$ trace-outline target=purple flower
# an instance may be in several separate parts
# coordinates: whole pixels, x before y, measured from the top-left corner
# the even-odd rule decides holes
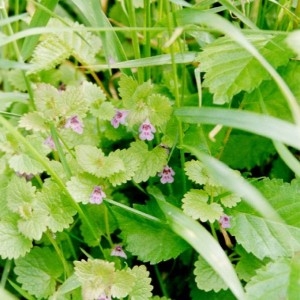
[[[174,177],[175,173],[174,170],[170,167],[169,166],[165,166],[162,171],[163,172],[161,172],[157,175],[162,178],[160,179],[161,183],[165,184],[166,183],[172,183],[174,180],[173,175]]]
[[[70,128],[75,132],[79,134],[82,134],[83,132],[83,124],[82,122],[76,114],[75,116],[69,117],[66,122],[65,127],[66,128]]]
[[[44,144],[46,145],[50,148],[54,150],[56,150],[56,147],[53,139],[52,136],[49,136],[45,139]]]
[[[121,245],[117,245],[112,249],[111,253],[111,256],[115,256],[122,257],[126,259],[127,257],[127,256],[123,249]]]
[[[220,217],[219,221],[219,225],[220,224],[222,228],[230,228],[231,226],[230,221],[231,217],[225,214],[224,214]]]
[[[147,140],[149,141],[153,139],[154,137],[153,133],[157,132],[156,131],[156,130],[153,125],[152,125],[148,119],[142,123],[139,129],[139,133],[140,132],[139,136],[141,140]]]
[[[116,111],[115,115],[111,121],[111,123],[114,128],[118,128],[120,124],[125,124],[127,115],[128,115],[128,111],[124,110],[116,110]]]
[[[100,186],[95,186],[92,193],[91,192],[90,199],[90,203],[95,204],[101,204],[103,200],[106,196],[106,194],[105,194]]]

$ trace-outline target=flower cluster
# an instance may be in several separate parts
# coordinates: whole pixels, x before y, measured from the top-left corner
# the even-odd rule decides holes
[[[95,186],[92,193],[91,192],[90,199],[90,203],[95,204],[101,204],[103,200],[106,196],[106,194],[105,194],[100,186]]]
[[[157,175],[162,178],[160,180],[162,184],[168,183],[172,183],[174,180],[173,175],[174,177],[175,173],[174,170],[170,167],[169,166],[165,166],[162,171],[163,172],[161,172]]]
[[[151,141],[154,137],[153,133],[157,132],[156,131],[156,130],[153,125],[152,125],[148,119],[142,123],[139,128],[139,136],[141,140],[146,140]]]
[[[229,216],[225,214],[224,214],[220,217],[219,221],[219,225],[220,224],[222,228],[229,228],[231,227],[230,220],[231,219],[230,216]]]
[[[111,123],[114,128],[118,128],[120,124],[124,125],[126,122],[126,118],[128,114],[128,111],[124,110],[116,110],[116,112],[112,120],[111,119]]]
[[[69,117],[66,121],[65,128],[69,128],[73,130],[75,132],[79,134],[82,134],[83,132],[83,124],[79,117],[75,115],[76,116]]]

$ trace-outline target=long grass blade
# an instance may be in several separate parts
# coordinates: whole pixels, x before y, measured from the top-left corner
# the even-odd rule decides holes
[[[283,143],[296,148],[300,150],[300,131],[298,127],[290,123],[277,118],[256,113],[232,109],[212,108],[204,107],[200,108],[192,107],[183,107],[175,110],[175,115],[182,121],[190,123],[215,124],[215,125],[220,124],[254,133]]]

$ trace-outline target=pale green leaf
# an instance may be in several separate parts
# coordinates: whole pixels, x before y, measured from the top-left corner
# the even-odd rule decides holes
[[[201,185],[207,184],[209,180],[209,175],[203,164],[199,161],[192,160],[185,163],[185,170],[186,174],[190,180]]]
[[[236,237],[237,242],[243,246],[245,250],[252,253],[260,259],[267,257],[275,259],[284,256],[291,256],[295,252],[300,251],[300,228],[273,221],[270,221],[260,217],[245,213],[236,213],[232,219],[232,227],[229,232]]]
[[[230,208],[231,208],[237,205],[242,199],[238,196],[234,194],[230,194],[225,196],[224,196],[220,198],[220,200],[223,206]]]
[[[17,154],[12,156],[9,160],[9,165],[14,171],[19,173],[21,174],[25,173],[26,174],[36,174],[41,173],[45,171],[45,167],[39,162],[29,156],[29,155],[23,153],[21,154]]]
[[[46,120],[43,115],[39,112],[35,111],[36,112],[31,112],[24,115],[20,118],[19,123],[19,127],[24,128],[27,130],[39,131],[44,132],[48,129],[49,129],[47,125],[46,124]]]
[[[245,49],[227,37],[223,37],[218,39],[214,42],[208,45],[200,55],[199,59],[201,62],[201,70],[206,72],[203,87],[209,87],[210,91],[214,94],[214,103],[218,104],[222,104],[230,101],[234,95],[241,91],[245,91],[249,92],[259,85],[262,81],[269,78],[269,74],[261,64]],[[246,36],[268,60],[274,67],[287,64],[290,57],[292,57],[292,53],[287,50],[283,42],[284,36],[262,35],[252,35]]]
[[[159,94],[151,94],[148,98],[148,104],[150,108],[149,117],[150,120],[153,126],[161,126],[165,124],[169,119],[172,112],[172,109],[170,101],[167,97]]]
[[[119,185],[131,179],[134,175],[140,164],[139,160],[138,159],[137,160],[134,152],[130,147],[129,149],[117,150],[113,154],[117,156],[122,160],[124,167],[124,169],[117,172],[109,176],[109,178],[108,178],[110,182],[113,186]]]
[[[119,89],[118,89],[120,96],[124,102],[125,103],[130,100],[135,92],[136,88],[137,90],[138,85],[137,81],[136,81],[130,76],[123,74],[120,79],[119,82]]]
[[[287,299],[287,291],[288,283],[290,272],[290,263],[286,260],[280,260],[275,262],[271,262],[261,269],[257,270],[257,273],[246,286],[246,293],[249,299],[283,299]]]
[[[63,268],[61,262],[56,253],[48,248],[41,248],[35,247],[24,258],[19,258],[16,262],[16,266],[14,270],[17,275],[17,281],[21,283],[23,288],[29,292],[30,294],[34,295],[38,298],[47,298],[54,293],[58,281],[56,281],[63,272]]]
[[[134,275],[130,269],[126,269],[128,270],[117,270],[115,273],[114,282],[111,288],[111,292],[113,297],[119,298],[123,298],[127,296],[132,290],[133,286],[135,285],[135,281],[136,279]]]
[[[54,36],[50,36],[38,44],[34,51],[33,56],[31,60],[32,68],[31,66],[30,70],[26,73],[31,74],[37,73],[43,70],[48,70],[53,68],[57,65],[61,63],[71,55],[71,49],[69,49],[55,37]]]
[[[36,204],[37,210],[41,211],[41,215],[42,214],[47,216],[47,227],[53,232],[61,231],[66,228],[68,228],[73,221],[73,217],[76,213],[76,211],[71,201],[72,201],[61,189],[55,182],[49,180],[45,182],[41,191],[37,193],[37,200]]]
[[[77,176],[79,177],[71,177],[70,181],[67,182],[67,188],[72,197],[76,202],[80,202],[84,204],[86,204],[90,202],[90,197],[92,193],[95,186],[100,184],[99,183],[99,179],[89,174],[83,173],[84,174]]]
[[[206,191],[202,190],[197,190],[193,189],[184,195],[184,197],[182,200],[183,204],[182,206],[184,213],[190,216],[194,219],[199,219],[203,222],[208,221],[212,223],[216,220],[218,220],[223,213],[222,207],[217,203],[208,203],[209,197]]]
[[[105,293],[106,295],[110,294],[111,287],[114,282],[115,267],[113,263],[97,259],[85,261],[83,260],[74,262],[75,266],[75,273],[82,287],[83,299],[88,300],[93,300],[98,298],[101,294]]]
[[[18,229],[17,223],[19,219],[18,215],[12,214],[10,216],[5,218],[0,221],[0,256],[4,259],[9,258],[7,259],[17,258],[23,256],[31,249],[32,245],[32,241],[20,233]]]
[[[299,60],[300,56],[300,30],[296,30],[293,32],[289,33],[288,38],[287,36],[286,41],[289,47],[297,54],[297,57]]]
[[[157,175],[157,173],[162,171],[164,166],[167,164],[167,153],[163,147],[156,146],[153,150],[149,151],[146,143],[140,141],[138,142],[133,142],[131,145],[131,151],[134,156],[135,154],[135,159],[139,161],[139,166],[135,174],[133,179],[138,183],[143,181],[147,181],[151,177]]]
[[[101,120],[104,120],[111,121],[115,114],[115,109],[111,102],[104,102],[99,105],[98,103],[93,103],[90,110],[93,115]]]
[[[205,291],[209,291],[214,290],[212,291],[218,292],[223,289],[224,290],[228,289],[228,287],[224,281],[221,278],[204,259],[200,256],[199,256],[197,261],[195,263],[195,271],[194,269],[195,280],[198,288]]]
[[[91,105],[91,104],[96,102],[100,104],[104,101],[105,101],[106,97],[104,93],[100,87],[93,83],[88,81],[85,81],[81,83],[80,88],[84,97],[85,101]]]
[[[25,182],[27,181],[23,178],[17,177],[18,176],[13,176],[10,181],[7,187],[7,194],[6,199],[8,208],[12,211],[19,214],[21,216],[22,216],[26,217],[27,213],[30,213],[30,207],[32,204],[35,198],[35,194],[36,188],[32,186],[31,182]]]
[[[135,280],[134,285],[132,290],[129,294],[130,299],[133,300],[147,300],[152,296],[152,292],[151,292],[153,288],[151,284],[151,278],[149,278],[149,273],[144,265],[140,265],[142,266],[134,266],[130,272],[131,275],[135,276]]]

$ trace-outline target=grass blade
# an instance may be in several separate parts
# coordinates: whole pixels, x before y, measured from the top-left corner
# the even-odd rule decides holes
[[[189,107],[183,107],[175,110],[175,115],[182,121],[190,123],[215,124],[215,125],[220,124],[254,133],[280,142],[296,148],[300,150],[300,131],[298,127],[288,122],[273,117],[250,112],[231,109],[213,108],[201,107],[203,108]]]
[[[224,251],[218,243],[204,227],[191,218],[184,214],[181,210],[165,201],[157,199],[158,204],[165,214],[169,225],[173,231],[186,241],[202,256],[229,287],[234,295],[241,300],[246,299],[243,288],[232,265]]]

